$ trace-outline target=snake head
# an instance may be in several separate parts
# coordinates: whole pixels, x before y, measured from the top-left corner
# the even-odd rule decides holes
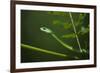
[[[48,33],[52,33],[52,32],[49,28],[45,27],[41,27],[40,30],[45,32]]]

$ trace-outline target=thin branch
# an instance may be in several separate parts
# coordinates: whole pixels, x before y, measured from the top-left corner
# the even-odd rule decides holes
[[[25,44],[21,44],[21,46],[28,49],[35,50],[41,52],[50,54],[63,57],[67,57],[67,55],[60,53],[52,51],[46,50],[39,48],[28,45]]]
[[[71,12],[69,12],[70,17],[72,25],[73,25],[74,32],[76,35],[76,39],[81,53],[82,51],[82,50],[79,40],[76,29],[73,19]]]

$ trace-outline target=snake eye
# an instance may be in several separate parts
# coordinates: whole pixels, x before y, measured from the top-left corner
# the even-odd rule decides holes
[[[43,26],[43,30],[46,30],[45,26],[44,28]]]

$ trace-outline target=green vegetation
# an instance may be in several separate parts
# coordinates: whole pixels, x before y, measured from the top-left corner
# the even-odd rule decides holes
[[[73,60],[82,60],[89,59],[89,14],[87,13],[81,13],[69,12],[51,11],[38,11],[26,10],[22,10],[21,13],[21,47],[21,62],[39,62],[52,61],[56,61]],[[42,30],[45,29],[47,28],[47,30]],[[44,28],[45,26],[46,28]],[[44,33],[45,32],[47,33]]]

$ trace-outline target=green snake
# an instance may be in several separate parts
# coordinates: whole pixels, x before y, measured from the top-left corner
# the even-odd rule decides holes
[[[72,48],[74,47],[69,46],[71,45],[66,44],[55,35],[52,30],[46,27],[41,27],[40,30],[46,33],[51,34],[51,36],[57,40],[60,44],[63,44],[61,45],[68,49],[75,52],[76,51],[77,52],[79,52],[74,49]],[[86,52],[86,50],[84,49],[81,51]]]
[[[41,27],[40,30],[44,32],[52,35],[52,37],[53,37],[61,44],[65,47],[68,48],[68,49],[73,51],[74,50],[73,47],[70,46],[66,44],[56,36],[53,32],[53,31],[46,27]]]

